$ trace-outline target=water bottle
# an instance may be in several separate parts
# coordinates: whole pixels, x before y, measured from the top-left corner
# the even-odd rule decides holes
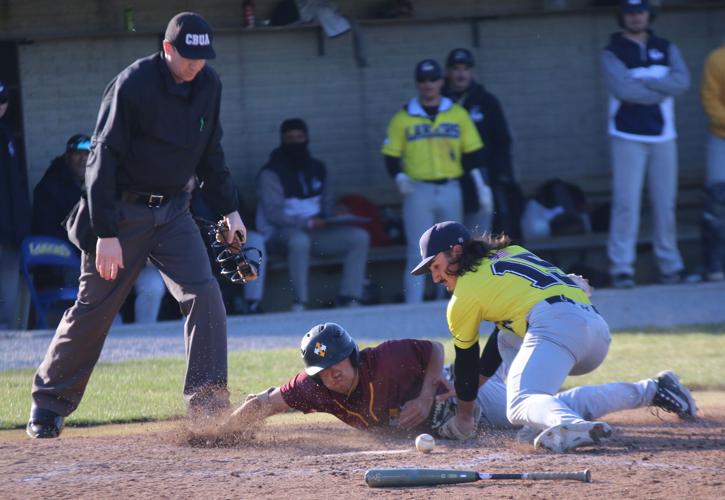
[[[255,4],[254,0],[245,0],[242,5],[243,15],[243,28],[253,28],[255,25]]]

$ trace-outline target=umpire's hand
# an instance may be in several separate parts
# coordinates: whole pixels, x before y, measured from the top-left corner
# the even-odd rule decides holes
[[[115,280],[118,274],[119,269],[124,267],[123,262],[122,250],[119,239],[113,236],[108,238],[99,238],[96,247],[96,253],[95,266],[101,277],[106,280]]]
[[[226,235],[228,245],[233,243],[235,234],[240,238],[242,246],[246,242],[247,234],[247,230],[237,210],[224,216],[223,219],[229,229]]]

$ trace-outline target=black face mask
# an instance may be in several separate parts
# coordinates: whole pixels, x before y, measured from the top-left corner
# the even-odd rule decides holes
[[[300,168],[304,166],[309,157],[308,142],[301,143],[283,143],[280,147],[289,160],[291,165],[296,168]]]

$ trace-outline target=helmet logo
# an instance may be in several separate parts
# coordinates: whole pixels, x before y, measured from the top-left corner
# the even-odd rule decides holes
[[[321,357],[325,357],[326,354],[327,346],[323,344],[320,342],[316,342],[315,346],[314,351],[315,354]]]

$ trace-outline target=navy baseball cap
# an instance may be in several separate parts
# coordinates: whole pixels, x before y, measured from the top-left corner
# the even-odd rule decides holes
[[[168,23],[165,34],[165,39],[169,41],[176,49],[182,57],[189,59],[204,59],[206,60],[215,58],[215,52],[212,45],[213,35],[211,27],[203,17],[193,12],[182,12],[173,17]]]
[[[411,275],[421,275],[428,272],[428,266],[438,253],[451,249],[455,244],[463,244],[471,239],[471,233],[467,228],[458,222],[450,221],[446,221],[434,225],[425,232],[420,238],[419,243],[422,260],[411,272]]]
[[[0,80],[0,104],[4,104],[9,101],[9,90],[7,86],[2,82]]]
[[[458,48],[452,50],[449,54],[446,61],[446,66],[450,67],[454,66],[458,64],[463,64],[469,67],[474,67],[474,60],[473,55],[468,49],[462,48]]]
[[[650,5],[648,0],[621,0],[620,5],[620,12],[624,14],[631,13],[650,11]]]
[[[91,145],[91,139],[89,136],[82,134],[73,135],[67,142],[66,147],[66,151],[85,151],[89,153]]]
[[[415,77],[416,81],[422,81],[427,79],[434,80],[438,80],[442,78],[442,70],[439,64],[435,60],[429,59],[424,59],[416,64],[415,71]]]

